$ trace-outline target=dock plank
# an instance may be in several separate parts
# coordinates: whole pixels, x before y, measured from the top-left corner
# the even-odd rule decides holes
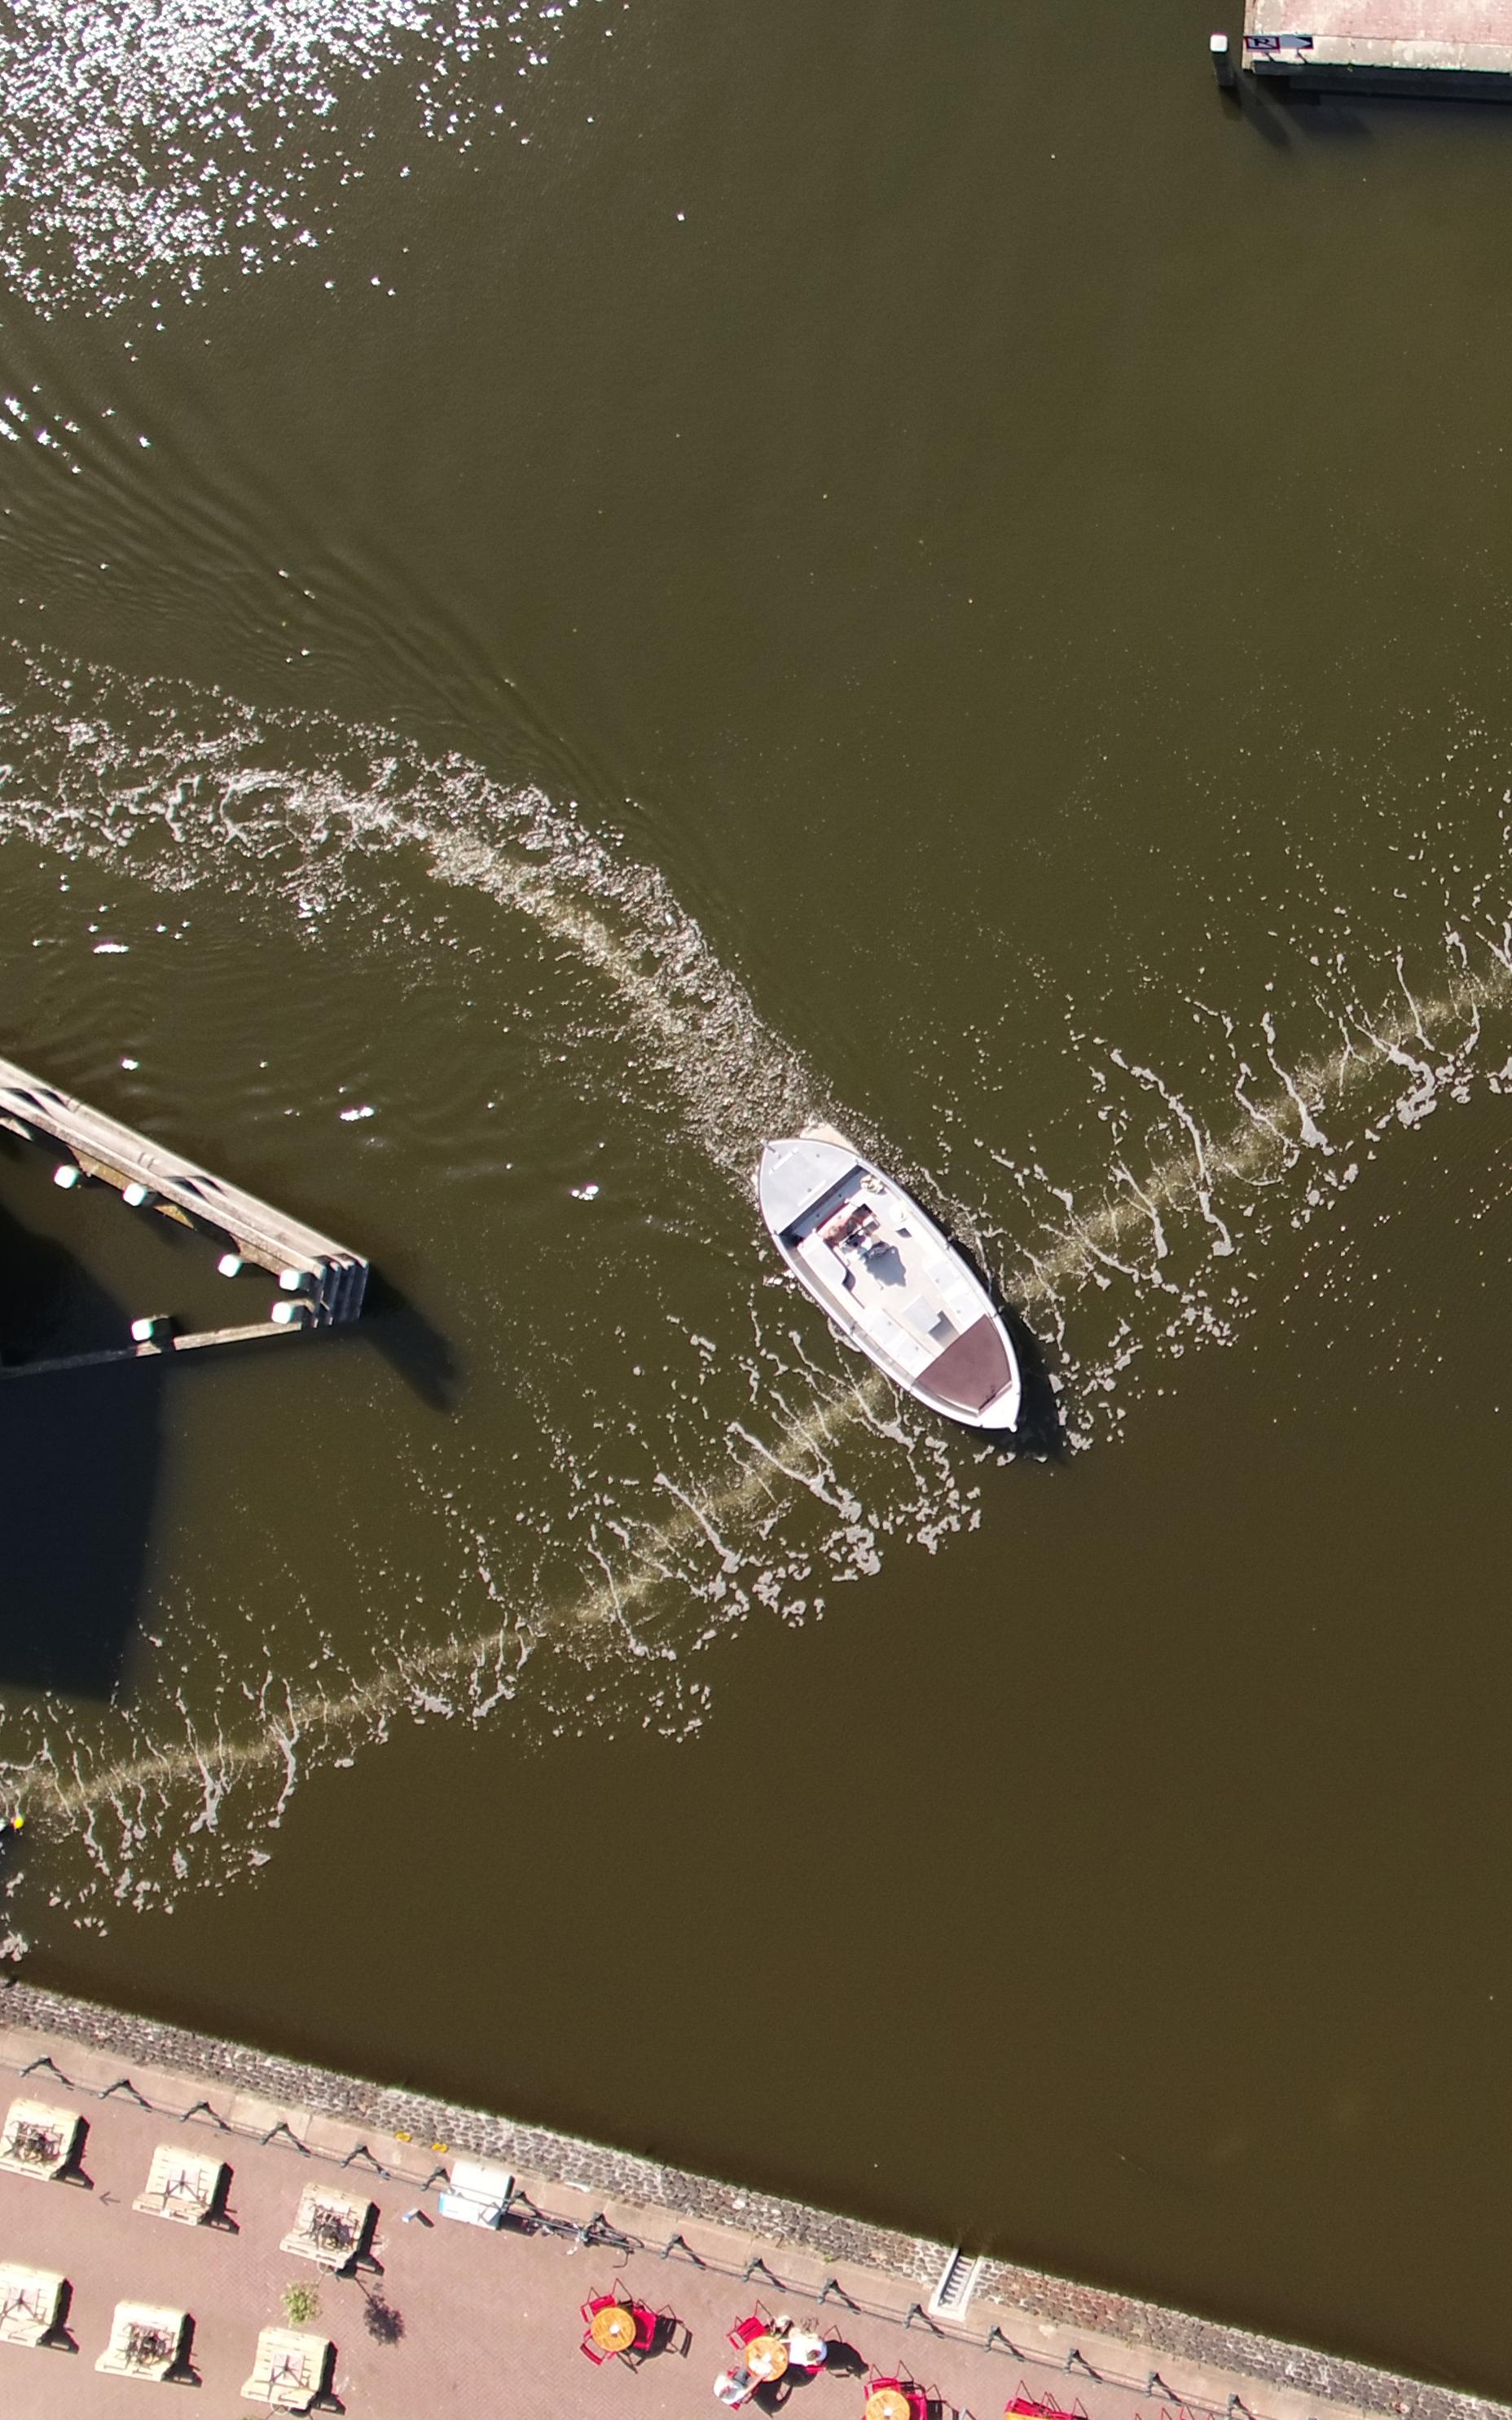
[[[367,1260],[322,1233],[8,1060],[0,1057],[0,1125],[25,1141],[58,1152],[71,1182],[70,1160],[82,1177],[121,1192],[140,1187],[140,1206],[220,1241],[241,1260],[270,1273],[300,1312],[285,1326],[270,1321],[182,1334],[165,1333],[151,1341],[52,1359],[4,1364],[3,1375],[25,1374],[153,1357],[349,1323],[362,1313],[368,1273]]]

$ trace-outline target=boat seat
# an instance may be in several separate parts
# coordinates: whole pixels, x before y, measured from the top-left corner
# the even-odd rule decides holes
[[[852,1278],[841,1258],[822,1236],[814,1235],[806,1239],[799,1248],[801,1254],[821,1279],[842,1293],[851,1287]]]

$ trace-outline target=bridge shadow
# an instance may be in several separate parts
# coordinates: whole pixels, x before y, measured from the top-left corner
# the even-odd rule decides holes
[[[33,1375],[16,1374],[29,1361],[120,1343],[131,1315],[63,1245],[35,1232],[0,1204],[0,1492],[7,1529],[4,1584],[0,1588],[0,1683],[90,1698],[106,1698],[120,1677],[145,1580],[162,1450],[163,1363],[155,1359]]]

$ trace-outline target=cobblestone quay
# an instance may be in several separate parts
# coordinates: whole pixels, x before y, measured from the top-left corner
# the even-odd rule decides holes
[[[920,2304],[941,2273],[949,2247],[543,2129],[371,2082],[11,1980],[0,1992],[5,2065],[67,2064],[69,2047],[85,2054],[94,2077],[74,2082],[104,2098],[126,2086],[145,2106],[162,2107],[164,2085],[223,2128],[288,2140],[419,2187],[434,2175],[439,2155],[465,2151],[505,2162],[529,2197],[588,2196],[578,2219],[548,2211],[548,2224],[661,2254],[683,2253],[699,2266],[838,2294],[848,2304],[928,2330]],[[1307,2420],[1324,2407],[1410,2420],[1512,2420],[1506,2406],[1006,2262],[986,2262],[964,2327],[933,2332],[965,2351],[969,2340],[1057,2372],[1082,2395],[1103,2386],[1225,2420]],[[220,2111],[194,2097],[210,2089],[225,2098]]]

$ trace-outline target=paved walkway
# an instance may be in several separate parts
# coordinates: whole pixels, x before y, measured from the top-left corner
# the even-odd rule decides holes
[[[837,2367],[795,2384],[787,2397],[790,2420],[861,2420],[869,2366],[917,2380],[949,2415],[995,2420],[1016,2396],[1097,2420],[1179,2420],[1180,2412],[1248,2420],[1309,2420],[1317,2401],[1242,2378],[1166,2363],[1152,2383],[1149,2353],[977,2301],[963,2326],[936,2333],[906,2316],[921,2290],[916,2282],[839,2265],[689,2219],[667,2258],[657,2253],[674,2232],[665,2213],[603,2203],[595,2195],[522,2176],[519,2217],[496,2234],[435,2217],[446,2147],[386,2137],[365,2144],[351,2125],[140,2066],[123,2087],[118,2058],[80,2045],[0,2027],[0,2115],[19,2096],[75,2109],[87,2120],[77,2184],[0,2173],[0,2260],[61,2271],[73,2289],[66,2326],[75,2350],[39,2350],[0,2342],[0,2412],[10,2420],[91,2420],[151,2408],[147,2383],[96,2374],[118,2300],[190,2310],[199,2420],[239,2420],[259,2329],[283,2322],[281,2290],[291,2281],[316,2284],[322,2307],[312,2330],[335,2341],[334,2394],[351,2420],[718,2420],[712,2381],[728,2360],[727,2331],[761,2299],[837,2339]],[[304,2185],[316,2179],[370,2195],[378,2207],[373,2272],[334,2280],[278,2250]],[[629,2369],[616,2360],[596,2370],[579,2354],[579,2304],[609,2288],[674,2312],[691,2333],[690,2348]],[[231,2232],[170,2224],[132,2209],[159,2144],[180,2142],[229,2163]],[[782,2281],[743,2278],[759,2258]],[[770,2392],[749,2413],[779,2408]],[[430,2220],[402,2221],[416,2207]]]

